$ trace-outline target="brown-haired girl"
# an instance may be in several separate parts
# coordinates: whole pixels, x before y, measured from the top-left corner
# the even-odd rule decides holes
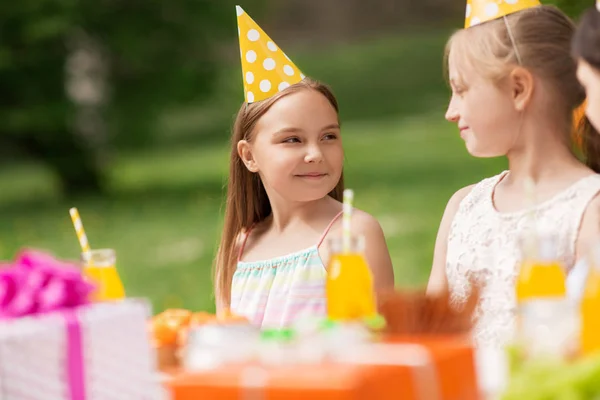
[[[328,248],[323,245],[326,238],[341,233],[339,219],[342,209],[343,178],[342,174],[344,154],[336,99],[328,87],[301,74],[299,70],[242,9],[237,7],[246,103],[239,110],[233,129],[229,176],[223,232],[215,263],[215,291],[218,310],[228,308],[259,326],[279,327],[291,324],[301,316],[324,317],[326,313],[325,287],[326,273],[324,260],[328,260]],[[371,268],[376,289],[393,287],[394,279],[390,257],[380,225],[372,216],[357,210],[353,213],[353,234],[365,237],[365,256]]]
[[[591,8],[584,13],[576,30],[572,43],[572,51],[577,61],[577,77],[584,88],[587,96],[586,107],[586,116],[597,131],[600,127],[600,11],[596,8]],[[592,136],[584,137],[585,148],[587,157],[594,160],[596,164],[600,164],[600,136]]]

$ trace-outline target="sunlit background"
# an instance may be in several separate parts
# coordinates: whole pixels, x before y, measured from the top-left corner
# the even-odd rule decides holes
[[[221,229],[223,189],[227,178],[229,128],[243,98],[234,2],[229,0],[172,0],[164,2],[100,0],[30,0],[4,3],[0,10],[0,258],[10,260],[21,247],[44,248],[63,258],[78,260],[80,250],[67,209],[78,206],[92,248],[116,248],[117,264],[129,296],[150,297],[157,312],[169,306],[213,311],[211,265]],[[346,183],[356,191],[356,205],[377,217],[383,226],[394,263],[398,286],[424,285],[429,273],[435,236],[445,204],[455,190],[503,170],[504,160],[477,160],[468,156],[455,126],[443,120],[449,93],[443,74],[443,47],[450,33],[463,25],[465,4],[463,0],[246,0],[240,4],[307,75],[330,84],[340,101],[346,156]],[[575,15],[590,4],[586,1],[565,0],[561,7]]]

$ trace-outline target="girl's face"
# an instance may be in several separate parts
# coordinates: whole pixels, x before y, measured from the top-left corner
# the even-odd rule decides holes
[[[452,90],[452,96],[445,116],[448,121],[456,123],[460,131],[460,136],[465,142],[468,152],[475,157],[494,157],[506,155],[513,146],[518,138],[520,127],[520,114],[516,109],[507,82],[497,84],[483,77],[470,67],[463,68],[459,71],[455,62],[450,57],[449,68],[449,78]]]
[[[579,81],[586,91],[587,99],[585,112],[589,120],[596,129],[600,131],[600,72],[585,61],[580,58],[578,62],[577,76]]]
[[[326,98],[315,90],[306,89],[283,97],[274,103],[268,111],[260,118],[255,127],[254,138],[250,142],[240,141],[238,145],[238,153],[250,171],[259,173],[268,195],[276,193],[279,197],[292,201],[313,201],[327,196],[335,187],[339,181],[342,173],[344,155],[337,112]]]

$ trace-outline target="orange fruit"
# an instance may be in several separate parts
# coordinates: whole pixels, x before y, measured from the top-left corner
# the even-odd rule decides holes
[[[188,325],[192,315],[191,311],[178,309],[169,309],[153,317],[150,322],[151,330],[153,338],[156,343],[164,345],[169,344],[174,344],[177,342],[178,332],[181,328]]]
[[[181,324],[188,324],[192,316],[192,312],[188,310],[182,309],[168,309],[161,313],[161,314],[170,319],[174,319],[180,321]]]
[[[154,341],[161,345],[172,344],[176,342],[177,338],[177,325],[173,324],[173,321],[165,319],[154,319],[152,326],[152,334]]]
[[[186,345],[190,327],[183,327],[178,331],[177,336],[177,341],[176,339],[177,346],[184,346]]]
[[[214,321],[217,317],[213,314],[212,314],[205,312],[197,312],[192,315],[192,316],[190,320],[190,325],[192,326],[196,326],[204,324],[210,322]]]
[[[243,322],[250,322],[245,317],[238,315],[234,313],[228,308],[222,311],[218,316],[218,321],[222,323],[227,323],[236,322],[234,323]]]

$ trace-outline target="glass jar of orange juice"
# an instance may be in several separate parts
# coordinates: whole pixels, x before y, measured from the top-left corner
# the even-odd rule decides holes
[[[374,317],[376,313],[376,301],[373,286],[373,278],[369,267],[364,256],[364,237],[354,236],[350,238],[348,249],[343,249],[343,238],[339,237],[329,239],[329,258],[326,283],[327,311],[329,319],[340,321],[348,321]]]
[[[562,263],[557,256],[557,248],[556,237],[552,235],[535,235],[531,234],[523,237],[521,241],[522,251],[522,260],[516,284],[516,294],[517,302],[521,304],[526,301],[541,299],[561,299],[565,297],[566,293],[566,278],[565,269]]]
[[[116,252],[112,249],[98,249],[82,254],[83,268],[83,272],[97,287],[91,295],[90,301],[104,301],[119,300],[125,298],[125,291],[116,267]]]
[[[600,351],[600,243],[597,243],[592,246],[590,254],[587,258],[588,266],[588,271],[583,295],[580,302],[581,329],[580,348],[582,353],[586,355]]]
[[[518,308],[517,318],[518,340],[531,358],[538,355],[566,357],[574,351],[578,346],[579,317],[576,309],[566,297],[566,276],[565,267],[558,257],[557,236],[536,232],[531,232],[521,238],[522,259],[515,289]]]

